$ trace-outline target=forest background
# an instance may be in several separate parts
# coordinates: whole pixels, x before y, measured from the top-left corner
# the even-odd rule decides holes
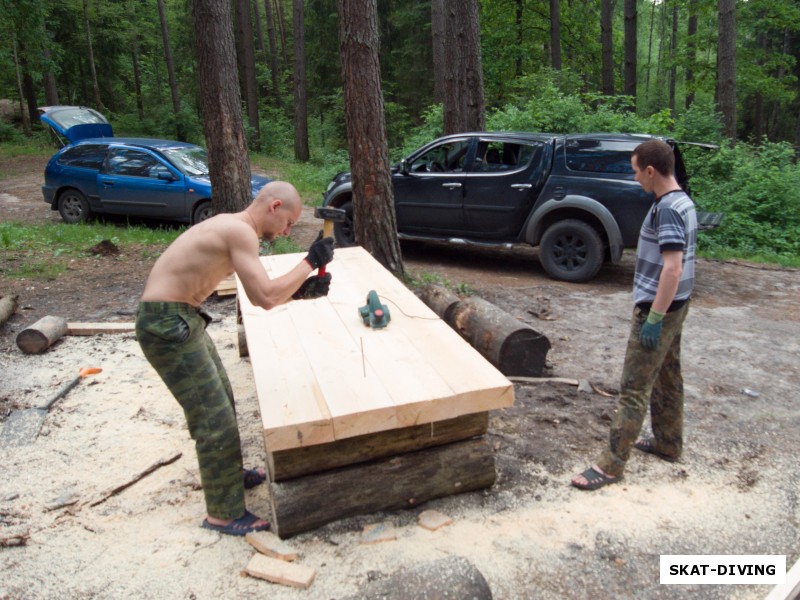
[[[792,0],[757,1],[715,0],[468,0],[376,0],[380,71],[387,140],[392,161],[447,131],[447,70],[443,54],[459,42],[436,22],[445,16],[476,20],[482,115],[486,130],[564,132],[615,131],[669,135],[679,140],[719,144],[713,153],[690,147],[684,151],[693,177],[692,193],[702,210],[726,212],[723,226],[701,237],[706,256],[740,257],[800,266],[800,63],[800,6]],[[196,33],[192,0],[0,0],[0,96],[9,119],[0,120],[0,142],[4,153],[50,153],[52,148],[36,117],[38,106],[79,103],[103,111],[118,135],[175,138],[205,145]],[[245,134],[251,161],[296,183],[307,200],[318,200],[333,173],[353,167],[348,151],[341,61],[341,0],[234,0],[231,8]],[[474,16],[453,6],[475,5]]]

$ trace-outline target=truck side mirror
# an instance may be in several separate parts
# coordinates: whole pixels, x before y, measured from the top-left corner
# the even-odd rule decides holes
[[[400,173],[404,175],[408,175],[409,173],[409,167],[408,162],[406,158],[403,158],[400,162]]]

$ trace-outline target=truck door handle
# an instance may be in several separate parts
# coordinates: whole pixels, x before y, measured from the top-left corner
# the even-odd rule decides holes
[[[529,184],[513,184],[510,186],[512,189],[523,190],[531,189],[532,188],[532,184],[527,183]]]
[[[444,188],[451,189],[457,189],[462,187],[462,185],[463,184],[455,182],[457,183],[448,183],[442,184]]]

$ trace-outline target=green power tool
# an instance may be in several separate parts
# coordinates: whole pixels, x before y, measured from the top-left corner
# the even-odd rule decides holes
[[[377,292],[372,290],[367,293],[366,305],[359,308],[359,313],[365,325],[372,328],[377,329],[386,327],[391,319],[388,307],[380,302]]]

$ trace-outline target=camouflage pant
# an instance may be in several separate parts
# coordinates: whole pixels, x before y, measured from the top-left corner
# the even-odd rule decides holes
[[[171,302],[140,302],[136,317],[136,336],[147,360],[155,369],[183,409],[191,436],[194,440],[208,514],[219,519],[240,518],[245,512],[241,446],[235,411],[233,393],[227,375],[212,341],[206,332],[207,318],[200,310],[187,304]]]
[[[680,348],[682,328],[688,309],[688,302],[680,309],[665,315],[657,349],[651,352],[643,349],[639,341],[639,333],[648,313],[635,307],[622,375],[620,395],[611,427],[609,446],[596,463],[602,470],[613,477],[622,475],[633,445],[639,436],[649,403],[655,446],[660,453],[677,457],[682,452],[683,414],[684,395],[680,361]]]

